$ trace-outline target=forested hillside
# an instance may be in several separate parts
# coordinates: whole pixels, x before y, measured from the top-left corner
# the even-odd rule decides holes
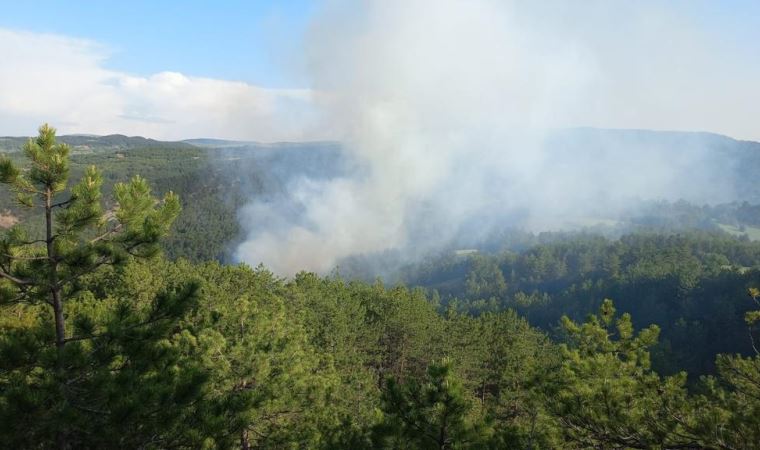
[[[92,164],[102,168],[107,182],[104,186],[104,193],[109,194],[113,182],[125,181],[138,174],[149,180],[156,193],[161,194],[172,190],[182,195],[184,208],[178,220],[173,233],[163,244],[168,256],[174,258],[181,257],[196,261],[219,260],[228,262],[239,235],[238,210],[252,197],[275,197],[291,179],[300,176],[320,177],[333,176],[340,171],[336,144],[327,143],[267,145],[246,143],[238,144],[224,141],[224,147],[199,147],[184,143],[159,142],[147,139],[106,136],[96,138],[64,137],[61,142],[72,143],[71,169],[72,177],[77,178]],[[20,209],[12,196],[2,195],[0,199],[0,214],[8,223],[25,222],[39,211]],[[19,151],[25,140],[21,138],[7,138],[16,146],[6,155],[14,162],[24,161],[23,153]],[[78,152],[83,138],[99,151],[93,152]]]
[[[714,356],[719,353],[752,353],[751,344],[743,325],[744,315],[754,306],[746,300],[746,291],[760,280],[760,243],[740,239],[717,232],[691,231],[664,233],[641,232],[612,239],[590,234],[545,234],[535,238],[538,242],[521,251],[504,251],[500,253],[479,252],[462,255],[448,253],[405,269],[403,279],[409,285],[425,287],[436,294],[443,304],[468,314],[476,315],[510,308],[547,332],[555,334],[559,319],[565,314],[579,321],[598,308],[605,298],[612,298],[621,310],[631,313],[637,328],[656,322],[662,329],[661,339],[653,354],[655,367],[668,374],[686,369],[693,376],[714,373]]]
[[[201,261],[212,259],[231,261],[236,243],[242,239],[239,212],[242,207],[254,200],[286,204],[293,201],[283,195],[290,183],[334,178],[358,169],[355,161],[348,160],[337,143],[326,142],[266,144],[206,139],[198,139],[179,142],[163,142],[139,137],[113,136],[63,136],[60,141],[71,145],[71,170],[75,178],[90,164],[101,166],[109,182],[124,181],[136,174],[144,175],[159,195],[172,189],[187,198],[174,233],[164,245],[168,256]],[[734,235],[760,239],[760,195],[756,195],[752,175],[760,166],[760,144],[733,140],[723,136],[692,133],[579,129],[559,132],[546,142],[559,164],[570,153],[575,158],[592,160],[602,153],[607,160],[643,144],[652,158],[666,157],[669,152],[694,153],[700,156],[699,164],[723,168],[725,179],[712,182],[716,191],[729,192],[728,202],[700,203],[671,199],[631,201],[629,208],[621,213],[578,218],[563,224],[570,229],[588,230],[612,237],[638,230],[663,231],[687,229],[721,230]],[[2,196],[0,200],[0,226],[24,220],[31,212],[18,208],[12,197]],[[24,159],[21,150],[26,138],[0,138],[0,152],[16,162]],[[476,244],[493,249],[506,245],[501,235],[513,231],[507,222],[503,229],[493,230],[488,238]],[[465,230],[452,245],[472,245]],[[705,184],[705,179],[692,178],[690,184]],[[301,206],[295,203],[287,207],[296,212]],[[685,175],[697,177],[698,173],[689,172],[684,167]],[[607,148],[613,138],[616,146]]]
[[[284,279],[261,267],[229,264],[229,250],[239,236],[236,212],[251,195],[275,201],[286,184],[299,176],[334,177],[346,170],[335,144],[212,147],[162,146],[79,153],[55,140],[55,130],[44,125],[38,137],[0,160],[1,209],[19,221],[5,229],[0,240],[0,448],[382,448],[393,449],[580,448],[760,449],[760,359],[756,343],[760,311],[760,243],[721,231],[720,225],[749,226],[757,220],[751,202],[702,207],[684,203],[656,203],[601,232],[534,233],[504,230],[472,248],[451,248],[398,268],[394,255],[359,255],[328,277],[306,272]],[[386,281],[371,281],[385,262]]]

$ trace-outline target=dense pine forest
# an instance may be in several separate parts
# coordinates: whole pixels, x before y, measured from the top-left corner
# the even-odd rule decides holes
[[[333,176],[343,172],[336,144],[270,146],[232,145],[220,149],[214,142],[167,143],[129,138],[56,140],[55,130],[44,125],[35,139],[11,142],[0,162],[2,237],[0,241],[0,448],[66,448],[583,449],[760,449],[760,244],[751,235],[760,223],[760,205],[739,201],[700,206],[685,202],[642,202],[638,210],[607,225],[572,231],[535,234],[507,227],[464,249],[459,243],[411,262],[397,255],[356,255],[327,276],[304,272],[284,279],[265,268],[234,264],[232,250],[240,235],[237,213],[250,194],[275,199],[290,178],[308,171],[310,176]]]

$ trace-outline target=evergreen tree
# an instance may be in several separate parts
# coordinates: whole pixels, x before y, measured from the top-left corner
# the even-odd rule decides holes
[[[705,377],[706,394],[698,397],[697,417],[699,434],[707,442],[713,443],[716,448],[727,449],[760,449],[760,352],[757,347],[756,331],[760,320],[760,310],[751,310],[744,315],[748,327],[749,335],[755,355],[748,357],[722,354],[717,356],[716,363],[719,378]],[[750,287],[749,295],[756,307],[760,307],[760,289]]]
[[[475,319],[460,318],[458,322],[470,322],[470,326],[460,331],[462,344],[453,346],[452,352],[461,352],[462,362],[470,360],[469,367],[462,367],[464,385],[474,393],[485,413],[494,420],[495,442],[499,442],[498,448],[549,448],[557,446],[552,440],[556,432],[540,401],[536,391],[540,392],[545,374],[556,370],[559,362],[555,345],[545,336],[530,327],[527,322],[511,310],[498,313],[487,313]]]
[[[492,297],[500,298],[507,292],[507,285],[504,276],[495,259],[480,255],[473,255],[470,260],[471,267],[466,277],[465,285],[467,297],[471,299],[487,298]]]
[[[0,158],[0,183],[7,185],[23,207],[41,211],[29,217],[42,219],[44,232],[34,235],[34,227],[14,226],[0,240],[0,304],[5,314],[16,314],[18,321],[4,319],[0,349],[4,357],[0,375],[3,397],[0,401],[0,414],[18,423],[30,419],[26,437],[41,446],[55,435],[55,446],[62,449],[81,445],[87,438],[80,427],[93,426],[80,415],[87,412],[90,417],[117,416],[115,402],[107,412],[92,405],[105,405],[102,395],[94,396],[92,381],[102,377],[100,395],[109,383],[116,383],[114,373],[151,372],[149,359],[161,364],[169,352],[157,342],[171,332],[165,323],[192,305],[196,290],[193,286],[157,297],[147,305],[130,304],[126,299],[112,299],[96,306],[85,306],[93,299],[81,294],[81,280],[104,266],[119,267],[132,256],[147,257],[157,253],[159,239],[166,234],[180,210],[178,197],[169,192],[160,203],[152,197],[147,182],[140,177],[115,185],[111,208],[104,211],[101,201],[102,176],[94,166],[87,168],[81,180],[68,190],[70,148],[66,144],[56,144],[55,129],[45,124],[39,128],[39,135],[25,144],[23,151],[29,162],[28,168],[19,169],[7,158]],[[158,391],[168,386],[169,391],[153,396],[156,401],[178,394],[178,380],[170,376],[169,385],[152,386]],[[148,366],[140,367],[131,351],[136,351],[144,357]],[[200,380],[196,376],[181,383],[185,390]],[[142,351],[133,345],[145,339]],[[146,405],[155,404],[140,398]]]
[[[378,443],[381,448],[407,449],[429,449],[434,450],[486,448],[491,432],[489,420],[477,414],[473,414],[473,402],[456,377],[452,374],[451,365],[447,360],[442,364],[430,364],[424,381],[411,379],[400,385],[393,378],[389,379],[382,396],[385,417],[383,422],[377,429]]]
[[[225,427],[241,449],[284,447],[313,448],[319,446],[324,437],[320,431],[334,426],[329,402],[337,383],[334,368],[320,364],[314,348],[307,341],[307,337],[296,314],[289,315],[285,305],[285,287],[273,274],[261,268],[254,271],[247,267],[220,266],[216,263],[209,263],[195,269],[202,280],[203,301],[200,313],[195,316],[193,322],[198,331],[199,341],[204,348],[204,362],[211,376],[210,383],[213,395],[209,400],[225,405],[219,426]],[[186,267],[187,273],[194,268]]]
[[[562,426],[567,438],[583,448],[626,448],[656,449],[712,448],[699,440],[684,386],[686,373],[663,379],[650,368],[649,348],[656,343],[659,329],[654,325],[635,334],[630,317],[627,313],[616,319],[614,306],[610,300],[604,300],[598,315],[591,315],[586,322],[579,325],[564,316],[562,323],[571,345],[563,345],[564,362],[557,376],[557,391],[547,390],[547,405]]]

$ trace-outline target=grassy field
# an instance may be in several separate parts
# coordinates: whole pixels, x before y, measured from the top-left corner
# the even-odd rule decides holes
[[[745,226],[739,227],[731,225],[725,224],[718,224],[719,227],[724,231],[736,236],[740,236],[746,234],[750,240],[755,241],[760,240],[760,228],[756,227],[749,226]]]

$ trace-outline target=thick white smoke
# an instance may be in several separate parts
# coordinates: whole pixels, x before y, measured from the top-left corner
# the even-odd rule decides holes
[[[670,113],[693,99],[679,83],[684,70],[699,70],[710,61],[692,47],[700,44],[699,38],[665,11],[610,2],[557,3],[509,2],[502,0],[384,0],[373,2],[345,2],[328,7],[314,25],[308,46],[309,68],[324,128],[340,140],[355,169],[351,175],[322,182],[303,180],[290,186],[290,196],[301,207],[297,221],[283,215],[275,205],[254,201],[242,214],[251,234],[237,250],[238,259],[255,264],[262,262],[278,273],[289,275],[299,270],[330,271],[342,257],[397,248],[425,251],[445,241],[463,228],[484,230],[518,212],[523,226],[538,227],[560,224],[563,219],[595,213],[633,198],[658,198],[687,193],[673,170],[673,154],[663,161],[663,152],[643,147],[634,154],[616,153],[580,163],[569,153],[547,144],[553,129],[572,126],[679,128],[678,119],[656,123],[662,109]],[[702,157],[699,149],[690,149],[685,164],[696,167]],[[263,221],[274,226],[256,226]]]

